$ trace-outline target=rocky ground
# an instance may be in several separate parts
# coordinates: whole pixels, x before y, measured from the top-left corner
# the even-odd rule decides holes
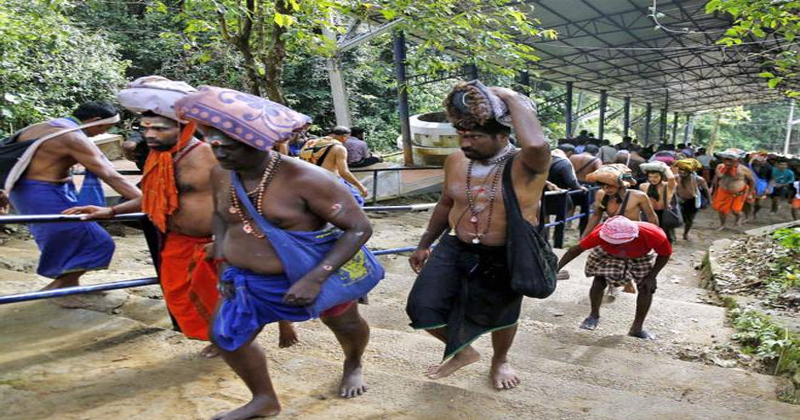
[[[499,392],[491,388],[487,377],[490,342],[484,338],[475,342],[484,359],[443,380],[431,381],[422,376],[425,366],[439,362],[443,346],[424,333],[411,331],[404,311],[405,299],[414,278],[403,255],[382,257],[388,276],[371,295],[370,304],[360,308],[373,329],[365,363],[370,391],[356,400],[342,400],[335,395],[342,358],[333,335],[317,320],[298,325],[301,343],[289,349],[277,349],[277,328],[267,327],[258,340],[266,350],[272,376],[283,405],[282,418],[321,419],[751,419],[800,419],[800,407],[779,402],[777,396],[790,385],[785,380],[743,369],[735,352],[725,352],[732,332],[725,324],[725,309],[715,305],[709,292],[699,287],[699,265],[711,240],[741,235],[736,231],[716,232],[716,217],[706,212],[700,215],[693,242],[678,241],[674,257],[663,273],[647,325],[660,338],[650,343],[625,336],[633,316],[635,296],[624,294],[603,307],[600,328],[590,332],[576,328],[588,312],[589,279],[581,275],[585,256],[570,264],[571,279],[560,283],[556,293],[545,301],[526,299],[516,343],[510,355],[524,383],[517,390]],[[47,301],[0,306],[0,405],[5,419],[200,419],[247,402],[248,391],[220,359],[205,360],[196,355],[203,346],[172,331],[157,287],[145,287],[85,298],[91,309],[67,310]],[[20,231],[4,236],[0,258],[0,294],[35,290],[47,282],[34,274],[37,251],[34,242]],[[86,284],[154,275],[143,238],[129,229],[124,237],[117,237],[117,251],[110,270],[86,275]],[[375,235],[369,244],[377,249],[414,245],[424,227],[430,212],[374,215]],[[788,214],[764,214],[761,225],[787,220]]]

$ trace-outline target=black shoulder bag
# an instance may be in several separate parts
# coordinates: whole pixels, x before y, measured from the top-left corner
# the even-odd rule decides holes
[[[557,282],[557,258],[549,244],[543,238],[536,227],[532,225],[523,217],[513,185],[511,172],[513,156],[504,168],[503,179],[503,194],[506,211],[506,240],[508,269],[511,276],[511,289],[525,296],[541,299],[548,297],[555,291]]]

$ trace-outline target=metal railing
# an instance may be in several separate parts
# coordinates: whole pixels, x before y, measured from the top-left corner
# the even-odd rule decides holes
[[[143,232],[158,277],[151,277],[90,285],[85,285],[0,296],[0,305],[3,304],[51,298],[96,292],[159,284],[158,274],[160,269],[160,245],[158,231],[151,223],[144,213],[130,213],[116,216],[110,219],[105,219],[100,222],[139,222]],[[85,219],[80,215],[58,215],[13,215],[0,217],[0,225],[34,223],[94,222]]]
[[[406,171],[429,170],[440,170],[444,168],[440,166],[418,166],[416,167],[404,167],[382,168],[376,168],[372,169],[368,168],[359,168],[351,169],[351,172],[356,173],[372,172],[372,182],[373,188],[371,202],[373,205],[377,203],[378,197],[378,174],[382,172],[388,172],[393,171],[401,172]]]
[[[0,305],[4,304],[60,297],[97,292],[160,284],[158,275],[160,268],[160,235],[144,213],[118,215],[110,219],[101,220],[101,222],[140,222],[157,275],[157,276],[91,285],[85,285],[0,296]],[[591,213],[590,209],[596,188],[584,190],[546,192],[540,205],[540,228],[554,228],[553,245],[556,249],[563,247],[565,228],[568,221],[580,219],[579,231],[583,231]],[[93,222],[78,215],[20,215],[0,216],[0,225],[34,223]],[[423,211],[434,208],[436,203],[392,206],[369,206],[363,208],[365,212]],[[393,248],[373,251],[374,255],[398,254],[415,250],[417,246],[405,246],[407,247]],[[546,208],[548,203],[555,199],[557,204],[556,218],[554,222],[544,223],[547,217]],[[581,207],[581,213],[567,217],[568,203],[567,197],[578,197],[573,200],[575,207]],[[414,170],[420,168],[392,168]]]

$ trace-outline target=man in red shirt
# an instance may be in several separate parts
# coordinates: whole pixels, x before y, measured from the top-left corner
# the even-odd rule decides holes
[[[591,310],[590,314],[579,327],[593,331],[599,323],[599,312],[605,288],[609,285],[618,287],[629,281],[635,281],[638,289],[635,319],[628,334],[634,337],[653,340],[655,336],[643,329],[643,324],[650,307],[657,285],[656,277],[670,259],[672,248],[663,230],[656,225],[645,222],[635,222],[623,216],[615,216],[598,226],[577,245],[569,249],[559,261],[559,270],[586,250],[592,249],[585,266],[585,276],[595,278],[590,290]]]

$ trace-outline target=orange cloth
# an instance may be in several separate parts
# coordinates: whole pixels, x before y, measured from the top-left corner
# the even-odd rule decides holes
[[[733,193],[722,188],[717,188],[713,197],[712,207],[717,211],[724,214],[728,214],[732,211],[736,213],[741,212],[746,201],[747,200],[749,187],[745,187],[737,193]]]
[[[792,208],[795,209],[800,209],[800,198],[794,198],[792,202]]]
[[[217,288],[217,270],[214,263],[205,259],[205,246],[213,241],[210,237],[193,237],[170,232],[166,236],[165,242],[161,254],[160,280],[165,300],[170,313],[176,320],[184,335],[188,337],[203,340],[209,340],[208,330],[211,323],[219,295]]]
[[[152,150],[145,164],[141,186],[143,194],[142,203],[142,209],[148,216],[155,226],[162,232],[166,232],[167,219],[178,207],[178,192],[175,183],[175,177],[173,159],[173,155],[187,145],[192,138],[195,130],[195,123],[189,123],[184,128],[176,145],[168,151],[160,151]]]

